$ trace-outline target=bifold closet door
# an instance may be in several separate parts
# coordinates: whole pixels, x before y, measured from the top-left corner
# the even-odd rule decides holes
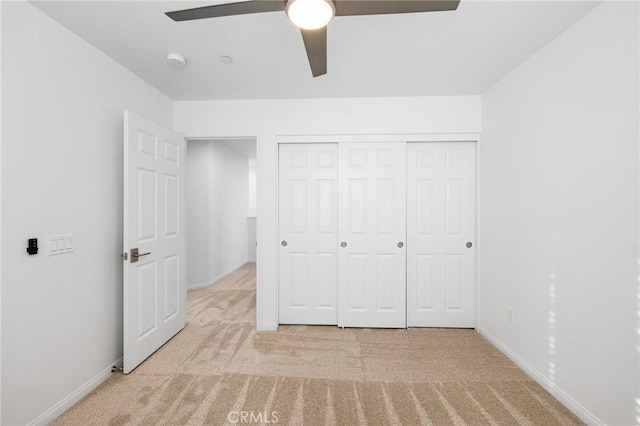
[[[315,144],[279,144],[279,235],[280,239],[279,254],[279,324],[316,324],[337,325],[337,193],[338,151],[337,144]]]
[[[402,328],[406,326],[406,258],[405,254],[406,220],[406,196],[405,143],[340,143],[339,148],[339,199],[338,206],[339,216],[338,311],[338,325],[345,327],[373,327]]]
[[[444,143],[407,143],[407,232],[409,236],[407,247],[407,325],[422,327],[475,327],[475,237],[476,165],[475,142],[448,142]]]

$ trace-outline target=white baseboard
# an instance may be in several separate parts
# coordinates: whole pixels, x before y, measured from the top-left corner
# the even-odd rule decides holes
[[[34,420],[28,423],[28,426],[45,425],[49,424],[56,418],[83,398],[111,376],[113,366],[122,367],[122,357],[104,369],[84,384],[78,388],[65,398],[54,405]]]
[[[215,283],[210,281],[206,281],[204,282],[193,284],[191,284],[187,286],[187,291],[197,290],[200,289],[209,287]]]
[[[576,401],[568,394],[560,388],[547,377],[525,360],[513,351],[505,344],[484,328],[478,326],[477,331],[530,376],[543,388],[557,399],[578,417],[587,424],[593,426],[602,426],[606,423],[603,422]]]
[[[193,284],[187,285],[187,291],[200,289],[212,286],[213,285],[220,280],[243,266],[248,263],[252,262],[249,260],[244,260],[239,264],[229,269],[225,272],[204,282]]]
[[[257,330],[262,331],[277,331],[279,325],[275,322],[262,322],[264,323],[257,325]]]

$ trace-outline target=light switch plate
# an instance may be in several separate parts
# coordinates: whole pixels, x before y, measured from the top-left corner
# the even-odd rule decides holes
[[[48,238],[48,255],[50,256],[64,254],[69,253],[74,251],[74,238],[73,234],[66,234],[62,235],[52,236]]]

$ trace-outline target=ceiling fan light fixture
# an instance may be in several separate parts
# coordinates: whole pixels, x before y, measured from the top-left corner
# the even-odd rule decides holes
[[[310,30],[318,29],[324,27],[332,20],[335,15],[335,7],[332,0],[288,0],[286,6],[286,12],[288,17],[294,24],[300,28]]]

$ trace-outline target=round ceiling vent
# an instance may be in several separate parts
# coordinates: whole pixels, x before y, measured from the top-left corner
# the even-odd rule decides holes
[[[169,54],[166,59],[168,64],[173,67],[178,68],[184,68],[186,65],[186,61],[184,57],[178,54]]]

